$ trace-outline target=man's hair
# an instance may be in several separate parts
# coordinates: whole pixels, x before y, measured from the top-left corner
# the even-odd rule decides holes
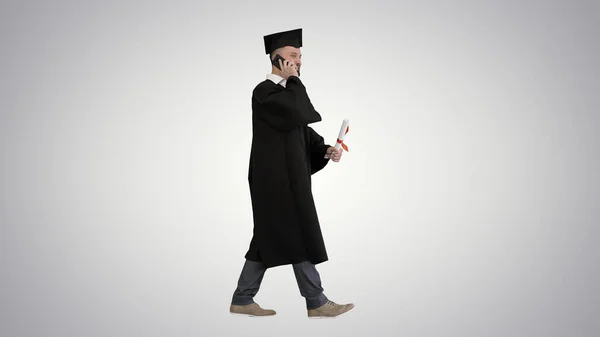
[[[286,47],[281,47],[276,49],[270,53],[270,60],[274,60],[272,59],[276,56],[275,55],[279,53],[280,55],[281,51]]]

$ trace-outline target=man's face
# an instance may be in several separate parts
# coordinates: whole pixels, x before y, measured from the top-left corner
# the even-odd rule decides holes
[[[300,69],[302,64],[301,59],[302,55],[300,49],[301,48],[290,47],[292,46],[286,46],[283,51],[282,56],[281,54],[282,57],[290,62],[294,63],[297,67],[298,71],[298,75],[300,75]]]

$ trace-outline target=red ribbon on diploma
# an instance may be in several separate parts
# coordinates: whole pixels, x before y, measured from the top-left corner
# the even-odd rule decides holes
[[[337,141],[337,143],[339,143],[343,149],[347,151],[347,152],[349,151],[347,146],[343,141],[338,138]],[[348,125],[344,134],[347,134],[349,130],[349,126]]]

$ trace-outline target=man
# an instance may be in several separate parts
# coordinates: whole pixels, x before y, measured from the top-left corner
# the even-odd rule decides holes
[[[253,89],[252,106],[253,137],[250,156],[248,179],[252,203],[254,226],[253,235],[230,307],[230,313],[254,316],[269,316],[277,314],[274,310],[264,309],[252,300],[259,290],[266,268],[292,264],[301,295],[305,298],[308,317],[312,318],[337,316],[354,308],[354,304],[340,305],[329,300],[323,292],[320,277],[315,265],[328,260],[311,190],[311,176],[325,167],[330,160],[340,162],[342,151],[324,143],[323,138],[307,125],[321,121],[321,116],[314,108],[299,77],[301,63],[302,29],[297,29],[264,36],[265,52],[270,56],[273,71]],[[274,62],[278,54],[284,59]]]

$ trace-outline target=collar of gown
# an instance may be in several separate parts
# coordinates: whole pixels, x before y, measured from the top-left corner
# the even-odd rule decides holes
[[[284,87],[286,86],[286,80],[280,76],[272,73],[266,75],[267,79],[272,81],[276,84],[280,84],[281,85]]]

